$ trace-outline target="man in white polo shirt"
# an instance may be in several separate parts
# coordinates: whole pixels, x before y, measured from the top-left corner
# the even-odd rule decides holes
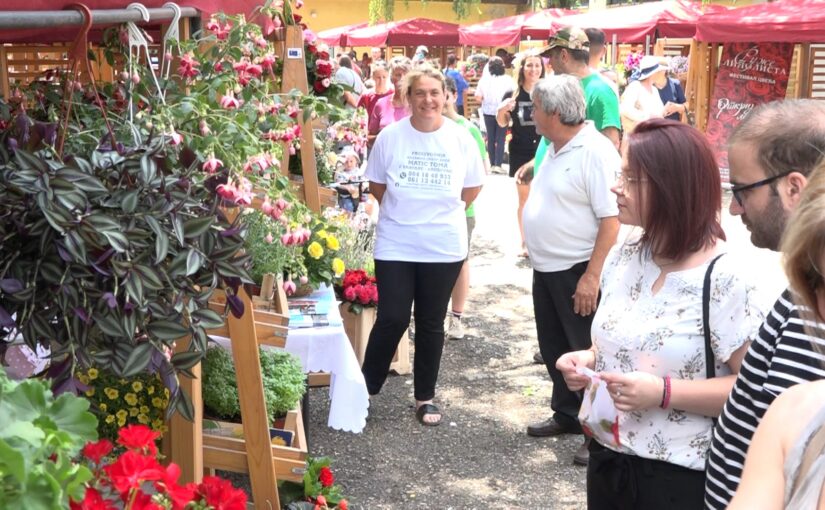
[[[534,120],[538,132],[551,142],[547,154],[531,185],[531,191],[523,212],[524,233],[533,269],[533,301],[540,352],[553,382],[551,405],[554,414],[548,420],[528,426],[528,434],[534,436],[553,436],[568,433],[580,434],[581,430],[577,417],[581,401],[580,394],[570,391],[554,364],[561,355],[574,350],[588,349],[591,345],[590,328],[598,300],[600,276],[605,258],[616,239],[619,228],[617,203],[609,190],[620,171],[621,159],[611,141],[599,132],[591,121],[586,121],[584,92],[578,78],[568,75],[554,75],[539,82],[533,90]],[[587,464],[587,449],[583,445],[574,458],[576,464]]]

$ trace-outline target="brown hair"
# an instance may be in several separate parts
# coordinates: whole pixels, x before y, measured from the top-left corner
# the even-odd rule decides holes
[[[409,97],[412,91],[413,85],[422,78],[426,77],[435,79],[440,83],[442,91],[446,92],[445,78],[442,73],[430,66],[426,65],[423,65],[415,68],[405,75],[403,89],[405,97]]]
[[[526,54],[521,60],[519,67],[517,82],[519,89],[523,88],[525,78],[525,74],[524,69],[528,60],[532,58],[538,58],[541,69],[540,79],[545,78],[545,67],[541,56],[537,54]]]
[[[726,239],[719,221],[721,206],[721,179],[714,154],[705,137],[697,130],[683,123],[665,119],[652,119],[639,124],[629,137],[627,153],[627,171],[631,176],[644,177],[648,182],[648,193],[642,198],[646,203],[642,209],[644,233],[641,242],[649,247],[653,254],[670,259],[678,260],[691,253],[713,245],[717,239]]]
[[[784,261],[784,268],[794,293],[794,301],[803,306],[799,312],[804,318],[817,322],[825,322],[825,317],[820,317],[818,312],[816,291],[825,284],[823,280],[823,261],[825,261],[825,161],[812,172],[799,203],[788,224],[781,243]],[[810,328],[808,334],[815,334],[816,328]]]

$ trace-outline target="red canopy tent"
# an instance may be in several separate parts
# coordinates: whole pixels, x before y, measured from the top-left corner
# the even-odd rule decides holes
[[[363,23],[358,23],[335,28],[322,31],[316,34],[318,39],[331,46],[339,46],[341,47],[348,46],[347,39],[349,32],[369,26],[367,22],[361,22]]]
[[[706,14],[699,19],[696,32],[696,40],[710,42],[773,42],[816,43],[825,41],[825,0],[779,0],[771,3],[751,5],[722,12]]]
[[[347,46],[369,46],[373,47],[390,46],[414,46],[423,44],[429,46],[457,46],[459,42],[458,25],[451,23],[424,18],[413,18],[376,25],[352,31],[347,36]]]
[[[657,37],[692,37],[695,31],[695,26],[703,11],[699,3],[682,0],[669,0],[671,1],[645,3],[612,8],[563,17],[552,20],[550,25],[543,24],[537,26],[532,22],[527,23],[526,29],[544,30],[546,35],[565,26],[577,26],[583,28],[598,28],[604,31],[609,41],[615,36],[617,41],[625,43],[643,43],[649,35],[651,41]],[[727,8],[720,6],[708,7],[715,10]]]
[[[548,29],[530,32],[525,29],[526,22],[532,21],[535,26],[549,26],[552,19],[573,14],[577,11],[562,9],[546,9],[541,11],[526,13],[464,26],[459,28],[459,41],[461,45],[470,46],[495,47],[500,46],[516,46],[523,39],[536,37],[540,39],[546,38]]]

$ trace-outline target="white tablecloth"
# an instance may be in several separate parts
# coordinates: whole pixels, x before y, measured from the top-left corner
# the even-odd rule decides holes
[[[290,329],[286,341],[285,350],[295,355],[299,358],[306,373],[315,372],[328,372],[331,376],[329,393],[330,399],[330,410],[328,418],[328,426],[338,430],[359,433],[364,429],[368,412],[369,400],[364,378],[350,342],[342,325],[310,328]],[[337,306],[331,306],[329,316],[333,324],[340,323],[340,313]],[[229,339],[220,337],[211,337],[226,348],[230,347]]]

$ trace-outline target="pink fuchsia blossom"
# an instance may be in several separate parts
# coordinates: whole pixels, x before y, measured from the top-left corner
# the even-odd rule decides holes
[[[283,24],[279,16],[275,16],[272,20],[272,24],[274,29],[282,28]]]
[[[199,123],[199,130],[202,136],[207,136],[212,133],[206,120],[201,120]]]
[[[281,235],[281,241],[284,246],[290,246],[292,243],[292,238],[291,233],[286,233]]]
[[[286,210],[289,206],[290,205],[287,201],[282,198],[278,198],[275,203],[275,206],[282,211]]]
[[[198,75],[199,71],[197,67],[199,66],[198,62],[194,58],[192,51],[186,54],[181,56],[178,70],[178,74],[185,79],[193,78]]]
[[[297,9],[301,9],[304,4],[305,3],[301,0],[296,0],[294,4],[294,7]]]
[[[258,36],[255,40],[255,44],[260,48],[266,48],[268,45],[268,41],[264,38],[260,36]]]
[[[261,206],[261,211],[266,215],[270,215],[275,208],[272,204],[269,198],[267,196]]]
[[[213,173],[223,166],[223,161],[216,159],[213,155],[208,158],[203,164],[203,170],[209,173]]]
[[[220,106],[225,109],[237,109],[240,105],[239,101],[233,96],[235,95],[230,93],[221,97],[220,102]]]
[[[272,244],[272,243],[274,240],[273,235],[270,233],[269,232],[265,238],[265,240],[268,244]]]
[[[265,69],[271,73],[273,69],[273,66],[277,60],[277,56],[273,54],[269,53],[262,58],[260,63],[261,67]]]
[[[217,186],[216,191],[222,198],[235,204],[244,206],[252,203],[253,196],[252,191],[252,184],[247,180],[242,177],[237,185],[232,181]]]
[[[223,71],[223,63],[221,62],[219,62],[214,65],[214,71],[217,73],[219,73]]]
[[[303,275],[299,278],[299,282],[303,285],[306,285],[309,281],[308,277],[304,275]]]
[[[183,136],[177,132],[173,130],[170,134],[169,132],[170,141],[172,145],[179,145],[183,140]]]
[[[294,145],[290,145],[288,150],[290,155],[296,155],[297,152],[295,147]]]
[[[291,280],[287,280],[283,283],[283,287],[285,292],[288,296],[294,294],[297,289],[297,287],[295,283],[290,279]]]
[[[214,33],[219,40],[225,40],[228,36],[232,25],[228,23],[222,24],[216,19],[213,18],[207,23],[206,28]]]

